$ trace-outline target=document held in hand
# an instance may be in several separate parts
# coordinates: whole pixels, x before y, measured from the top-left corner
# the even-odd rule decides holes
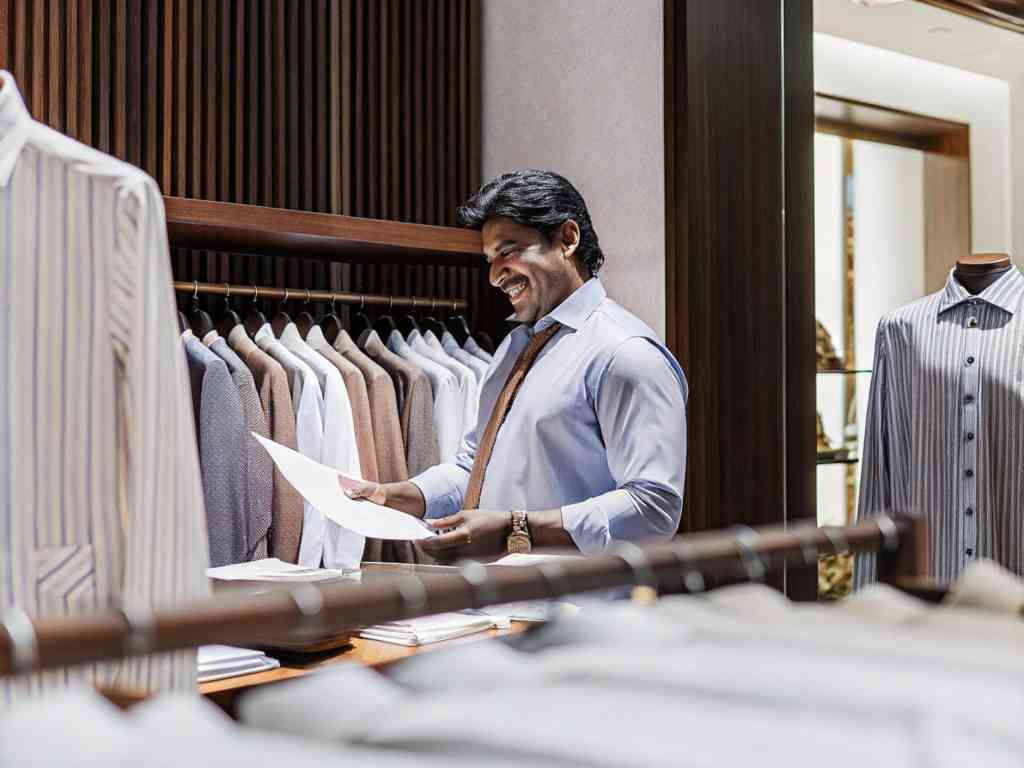
[[[367,501],[350,499],[342,489],[342,485],[352,488],[367,484],[365,480],[347,475],[310,459],[280,444],[252,433],[270,455],[280,472],[296,491],[326,517],[345,528],[367,537],[392,540],[419,540],[436,535],[434,530],[418,519],[401,511]]]

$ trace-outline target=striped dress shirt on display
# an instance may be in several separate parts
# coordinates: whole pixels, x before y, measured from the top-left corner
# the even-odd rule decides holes
[[[0,479],[0,612],[15,604],[32,616],[52,617],[131,607],[134,613],[206,596],[207,534],[185,359],[178,333],[162,197],[155,183],[141,171],[63,136],[31,119],[10,73],[0,72]],[[0,682],[0,703],[10,703],[15,697],[90,679],[141,690],[196,687],[195,652],[187,651]]]
[[[931,577],[944,583],[956,580],[964,568],[976,558],[990,558],[1019,574],[1024,573],[1024,318],[1024,275],[1015,267],[978,295],[970,295],[951,273],[943,290],[891,312],[879,324],[865,435],[858,516],[861,520],[884,514],[907,511],[925,516],[929,524]],[[860,556],[856,567],[856,583],[860,586],[875,579],[874,556]]]

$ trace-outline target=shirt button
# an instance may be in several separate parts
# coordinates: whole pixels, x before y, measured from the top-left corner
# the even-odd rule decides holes
[[[973,432],[967,432],[966,437],[967,441],[971,441],[973,440],[975,436]]]
[[[978,326],[978,321],[976,317],[970,317],[967,321],[967,328],[974,328]]]
[[[974,363],[975,359],[973,356],[968,356],[966,361],[968,365],[970,365]]]
[[[967,556],[972,556],[973,554],[973,549],[971,548],[967,548],[965,551]]]
[[[965,509],[965,512],[966,516],[971,517],[973,514],[973,509],[969,507]]]
[[[964,401],[965,403],[970,404],[974,402],[974,396],[970,394],[969,394],[965,396]]]
[[[965,475],[967,478],[971,478],[975,475],[973,469],[966,469],[965,471]]]

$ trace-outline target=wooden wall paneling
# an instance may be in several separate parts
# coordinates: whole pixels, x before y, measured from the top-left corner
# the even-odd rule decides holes
[[[32,115],[63,132],[145,169],[167,194],[442,224],[454,222],[454,208],[479,185],[479,0],[311,0],[296,4],[285,0],[0,0],[0,63],[14,72]],[[296,277],[340,281],[338,287],[425,293],[441,290],[472,293],[476,299],[470,313],[486,319],[499,310],[480,269],[462,266],[397,267],[368,263],[334,268],[313,265]],[[285,275],[280,257],[176,249],[172,259],[178,278],[252,282],[253,275]]]
[[[813,130],[812,41],[810,5],[798,0],[769,3],[752,0],[693,3],[665,0],[665,46],[667,337],[690,379],[688,471],[682,530],[693,531],[741,523],[755,525],[814,517],[814,376],[812,202],[810,189]]]
[[[426,137],[424,114],[425,104],[425,82],[426,72],[424,22],[424,1],[413,2],[413,28],[420,31],[413,39],[413,69],[411,81],[412,117],[413,124],[419,127],[414,136],[414,149],[415,157],[421,159],[414,177],[414,210],[412,221],[420,223],[428,221],[426,209],[427,198],[426,179],[423,165],[425,136]]]
[[[244,172],[246,179],[246,199],[253,204],[267,204],[259,197],[261,158],[259,152],[259,142],[262,117],[266,107],[262,102],[261,93],[266,91],[261,87],[259,54],[261,3],[251,1],[247,16],[248,25],[246,41],[247,61],[247,82],[248,86],[246,120],[246,152]]]

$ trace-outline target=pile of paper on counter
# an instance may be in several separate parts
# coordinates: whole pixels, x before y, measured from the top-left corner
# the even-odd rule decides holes
[[[224,566],[208,568],[206,573],[209,578],[228,581],[261,581],[290,583],[295,582],[315,582],[332,580],[344,577],[348,578],[349,574],[339,570],[305,567],[282,561],[276,558],[266,558],[257,560]],[[350,572],[354,575],[358,572]]]

